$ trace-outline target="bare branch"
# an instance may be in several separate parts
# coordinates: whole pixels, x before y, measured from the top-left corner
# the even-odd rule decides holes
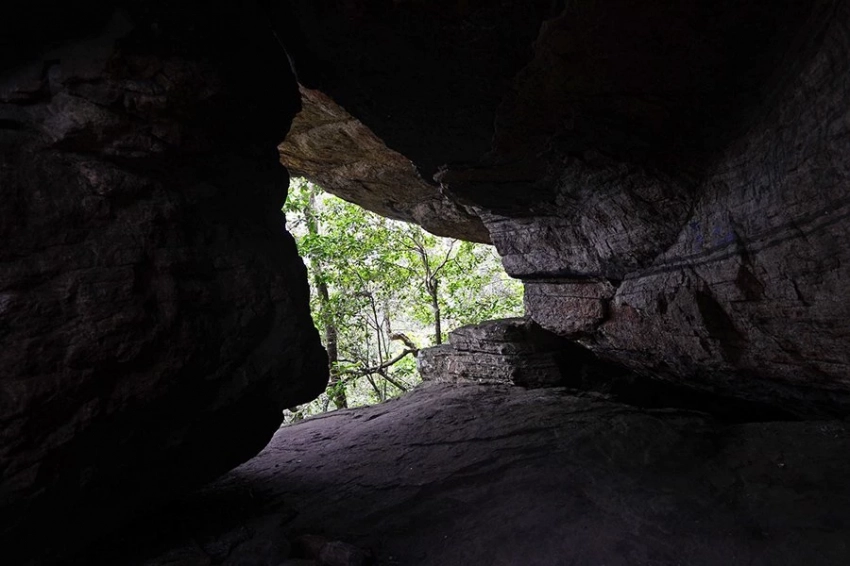
[[[393,332],[390,336],[390,340],[397,340],[403,342],[409,349],[414,350],[419,350],[414,343],[406,334],[399,332]]]
[[[368,374],[364,376],[368,379],[367,380],[377,395],[379,400],[383,400],[382,395],[380,388],[376,385],[375,381],[372,379],[371,375]]]
[[[447,264],[451,257],[451,254],[455,245],[459,241],[455,239],[452,239],[448,250],[445,257],[441,263],[437,268],[433,270],[433,276],[436,276],[439,271]]]
[[[408,391],[408,388],[401,382],[397,381],[393,378],[391,378],[387,372],[382,369],[379,373],[385,380],[393,385],[402,391]]]
[[[343,373],[348,375],[345,379],[346,382],[358,377],[367,376],[381,372],[394,365],[410,354],[416,354],[419,350],[409,349],[405,349],[403,352],[391,359],[376,366],[365,368],[355,371],[344,371]]]

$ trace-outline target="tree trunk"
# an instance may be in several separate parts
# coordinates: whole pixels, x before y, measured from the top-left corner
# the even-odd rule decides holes
[[[435,344],[438,345],[442,344],[441,317],[441,313],[438,299],[439,295],[438,293],[439,279],[432,279],[431,285],[428,285],[428,290],[431,300],[431,307],[434,320],[434,330]]]
[[[327,284],[322,279],[319,270],[316,285],[319,295],[324,327],[325,345],[327,351],[330,377],[328,387],[330,397],[337,409],[348,408],[345,387],[340,385],[341,376],[338,371],[337,366],[339,360],[338,347],[338,331],[335,325],[331,322],[329,314],[330,297]],[[314,265],[314,269],[320,268]]]
[[[337,366],[339,360],[338,353],[338,331],[335,325],[330,312],[330,298],[327,284],[324,279],[321,261],[311,260],[311,265],[314,276],[314,286],[318,294],[320,306],[320,324],[324,327],[325,345],[328,355],[329,373],[328,394],[337,409],[348,408],[347,398],[344,386],[340,384],[340,377]],[[315,215],[315,192],[311,191],[307,207],[304,212],[308,232],[312,235],[319,235],[319,227]]]

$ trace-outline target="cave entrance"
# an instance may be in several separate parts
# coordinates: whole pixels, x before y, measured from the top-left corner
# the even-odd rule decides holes
[[[373,404],[403,393],[421,381],[415,360],[420,349],[444,343],[448,330],[486,320],[523,315],[522,283],[507,276],[493,246],[433,235],[416,224],[385,218],[331,194],[304,178],[293,177],[284,209],[288,230],[293,234],[309,275],[313,319],[329,356],[330,381],[327,390],[313,402],[286,412],[288,422],[328,410]]]

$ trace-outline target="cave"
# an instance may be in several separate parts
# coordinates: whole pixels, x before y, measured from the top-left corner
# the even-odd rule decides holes
[[[296,565],[850,564],[850,189],[850,0],[698,0],[686,3],[627,0],[268,0],[244,2],[32,2],[0,22],[0,512],[0,563],[15,565]],[[434,234],[494,245],[508,274],[524,283],[525,317],[457,329],[448,344],[418,354],[428,383],[398,399],[368,408],[338,411],[280,429],[284,409],[316,398],[328,384],[328,358],[310,315],[307,273],[282,214],[290,174],[306,175],[336,195],[382,215],[420,225]]]

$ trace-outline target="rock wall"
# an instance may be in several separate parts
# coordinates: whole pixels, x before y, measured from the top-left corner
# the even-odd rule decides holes
[[[600,356],[652,375],[707,391],[772,403],[798,415],[845,414],[850,407],[850,302],[846,297],[850,258],[847,187],[850,117],[848,106],[850,3],[844,0],[765,2],[694,2],[684,6],[628,0],[589,3],[441,2],[438,10],[419,2],[378,3],[366,10],[341,0],[293,1],[289,3],[303,40],[291,47],[296,67],[322,71],[301,75],[302,83],[333,98],[392,148],[414,161],[423,177],[435,171],[443,194],[479,214],[511,275],[525,280],[527,313],[543,327],[584,344]],[[512,57],[500,59],[495,43],[511,47]],[[512,17],[515,27],[498,25]]]
[[[287,173],[279,164],[276,150],[298,108],[297,87],[283,52],[267,28],[267,16],[253,9],[159,2],[106,8],[94,4],[53,11],[37,1],[20,18],[4,37],[21,40],[3,47],[0,77],[0,375],[0,536],[4,563],[16,563],[17,553],[41,564],[41,551],[71,548],[176,491],[216,476],[259,452],[280,424],[283,408],[311,399],[322,390],[327,378],[326,358],[309,315],[306,273],[279,211],[286,196]]]
[[[764,104],[739,124],[740,135],[713,152],[682,142],[675,157],[655,156],[656,166],[639,165],[594,152],[566,158],[555,182],[552,216],[519,220],[496,213],[485,220],[511,274],[530,280],[526,286],[526,304],[530,315],[545,327],[584,342],[601,355],[656,374],[685,377],[694,385],[770,399],[802,413],[816,413],[832,403],[846,410],[850,385],[850,358],[848,354],[850,303],[845,296],[850,248],[844,243],[850,234],[847,166],[848,88],[843,77],[850,68],[846,38],[850,15],[846,2],[812,15],[772,81],[763,87]],[[681,161],[691,157],[691,176],[683,178],[681,166],[664,164],[661,160]],[[814,53],[805,42],[811,34],[823,37]],[[538,80],[541,73],[532,62],[527,73]],[[708,145],[717,139],[700,130]],[[540,66],[552,56],[539,52]]]

